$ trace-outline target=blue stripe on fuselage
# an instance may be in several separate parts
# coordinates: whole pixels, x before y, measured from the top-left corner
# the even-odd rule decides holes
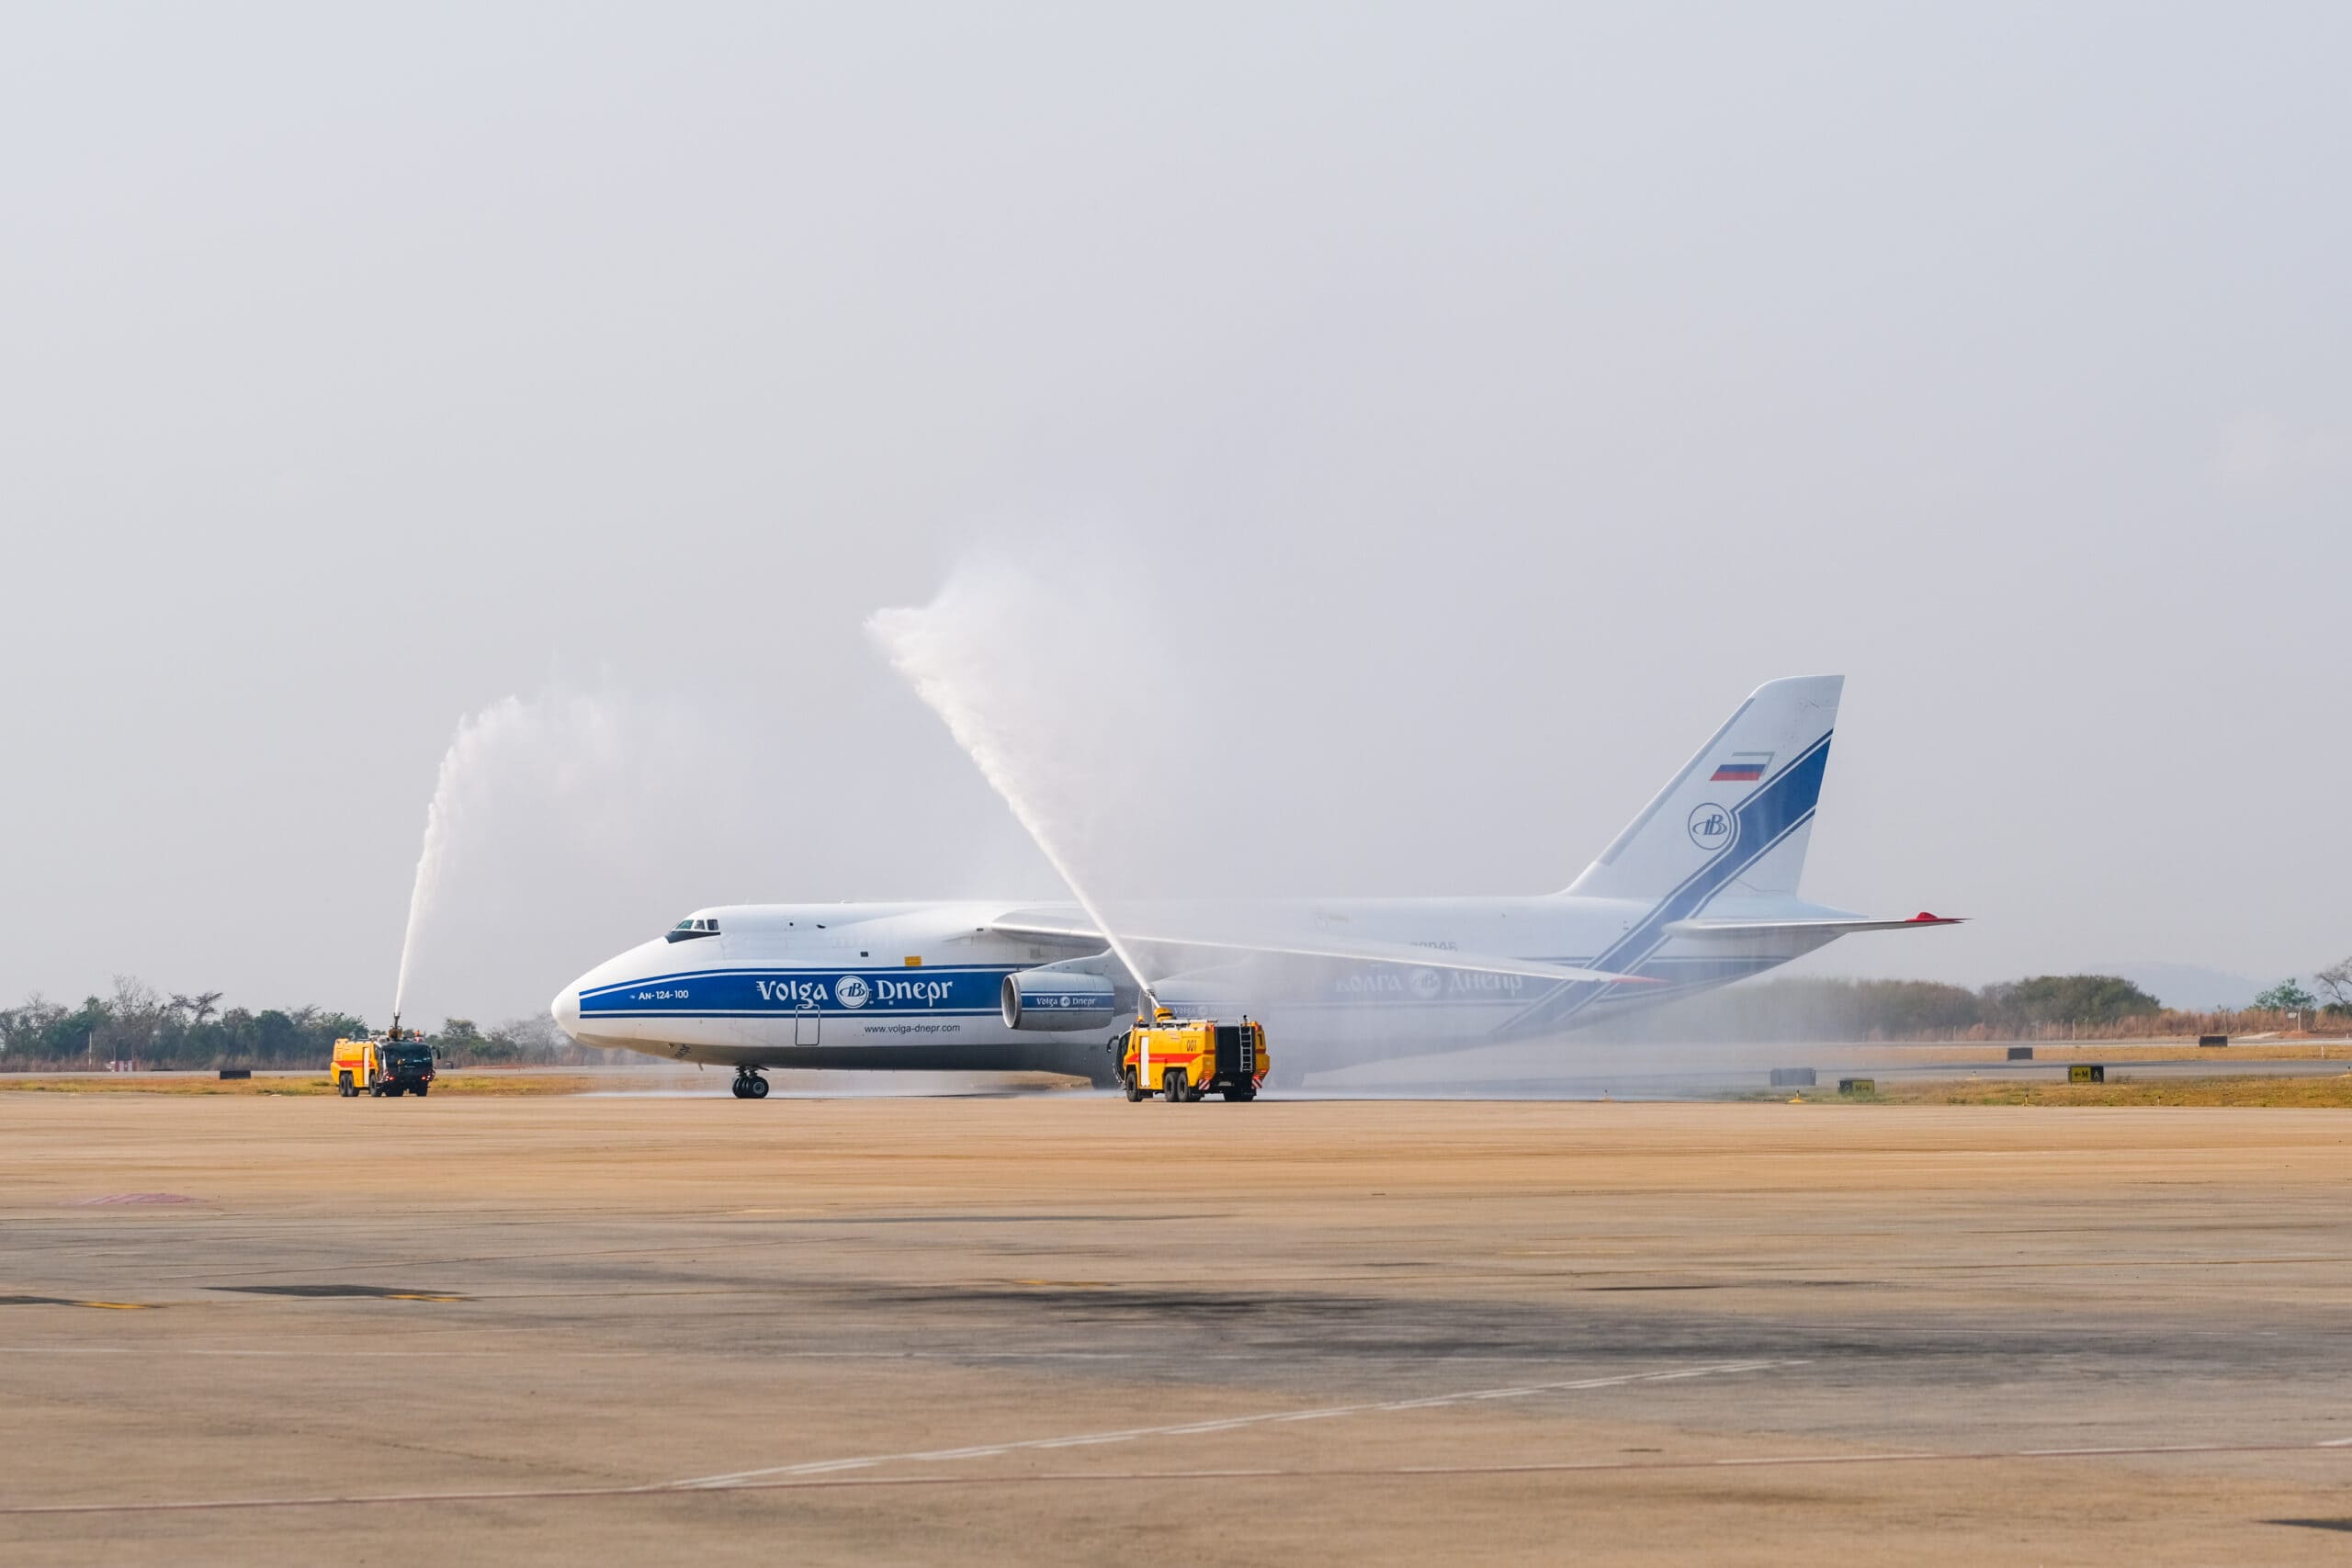
[[[1020,965],[999,965],[874,969],[757,967],[696,970],[597,987],[580,997],[582,1020],[654,1016],[787,1016],[806,1010],[864,1016],[984,1016],[999,1011],[1001,978]]]

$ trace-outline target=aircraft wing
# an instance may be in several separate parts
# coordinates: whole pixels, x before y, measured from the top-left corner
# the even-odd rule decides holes
[[[1122,930],[1121,939],[1131,945],[1247,955],[1305,958],[1349,963],[1395,964],[1432,970],[1510,975],[1550,980],[1643,985],[1661,983],[1643,976],[1593,970],[1544,962],[1402,944],[1326,939],[1229,940]],[[984,928],[996,934],[1035,939],[1108,942],[1102,933],[1087,921],[1050,916],[1042,911],[1015,911]]]
[[[1923,911],[1908,919],[1876,919],[1866,918],[1804,918],[1780,920],[1690,919],[1669,923],[1665,929],[1671,935],[1691,937],[1741,937],[1788,934],[1838,935],[1856,931],[1921,928],[1963,923],[1965,918],[1945,918]]]

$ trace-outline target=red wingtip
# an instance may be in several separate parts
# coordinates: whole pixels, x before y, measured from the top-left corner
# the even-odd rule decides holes
[[[1927,923],[1931,924],[1960,923],[1960,917],[1939,917],[1930,912],[1923,910],[1915,915],[1907,923]]]

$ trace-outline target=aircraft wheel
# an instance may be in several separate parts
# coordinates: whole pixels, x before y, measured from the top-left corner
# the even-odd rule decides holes
[[[749,1078],[747,1086],[749,1097],[755,1100],[766,1098],[770,1090],[770,1086],[764,1077],[755,1076]]]

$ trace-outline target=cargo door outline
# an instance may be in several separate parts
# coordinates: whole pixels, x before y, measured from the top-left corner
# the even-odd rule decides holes
[[[794,1043],[795,1046],[814,1046],[820,1043],[822,1012],[814,1003],[804,1001],[797,1007],[794,1015],[795,1021]]]
[[[1216,1025],[1214,1031],[1213,1071],[1216,1076],[1228,1079],[1248,1076],[1250,1067],[1246,1044],[1246,1026]]]

